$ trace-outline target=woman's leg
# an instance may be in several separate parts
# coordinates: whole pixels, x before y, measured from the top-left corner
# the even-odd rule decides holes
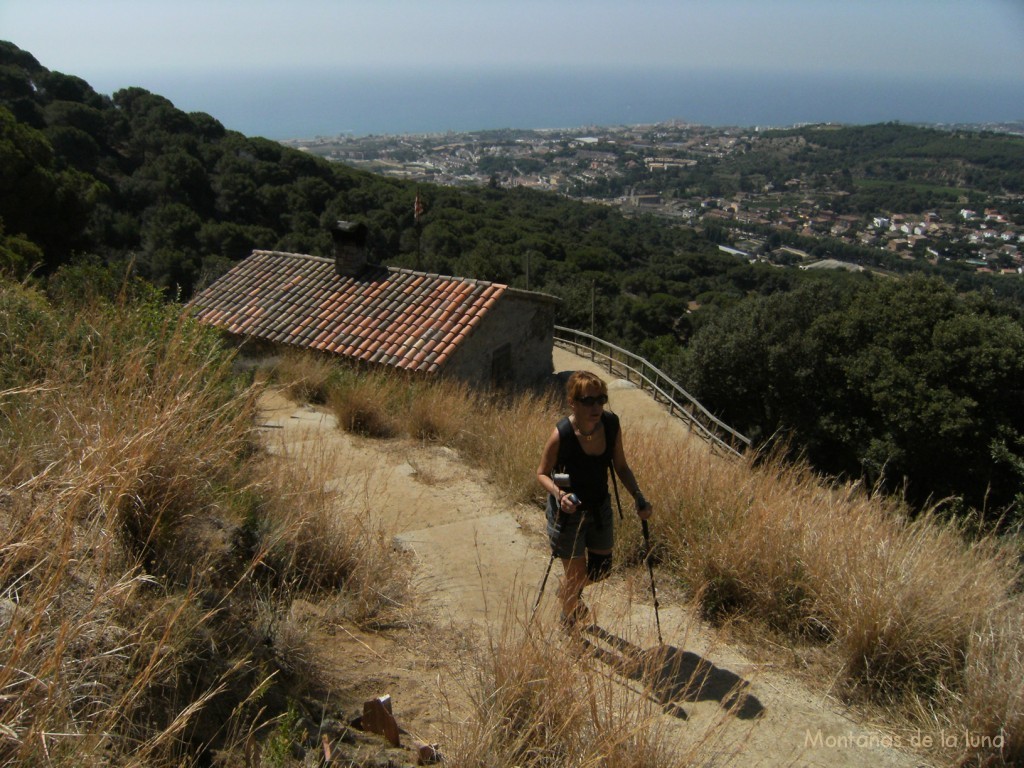
[[[595,583],[604,579],[610,574],[612,565],[612,555],[614,544],[614,520],[610,498],[606,498],[604,503],[592,514],[590,524],[587,529],[585,538],[587,561],[587,579],[586,584]]]
[[[592,584],[603,580],[609,576],[611,572],[612,562],[612,549],[600,550],[588,549],[587,556],[587,580],[586,584]]]
[[[558,593],[561,602],[563,617],[575,617],[582,590],[587,583],[587,577],[586,556],[562,559],[565,579]]]

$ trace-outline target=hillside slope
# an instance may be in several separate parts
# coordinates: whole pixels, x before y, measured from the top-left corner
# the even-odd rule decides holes
[[[284,461],[321,461],[332,467],[329,489],[335,491],[338,515],[373,509],[372,517],[351,522],[385,531],[409,556],[419,596],[411,629],[381,633],[330,629],[316,605],[295,606],[306,626],[319,640],[319,660],[338,682],[337,705],[357,711],[363,700],[386,694],[392,696],[395,717],[407,733],[402,744],[439,743],[442,751],[473,713],[472,689],[479,649],[526,627],[548,559],[541,510],[526,505],[510,509],[449,450],[409,441],[375,441],[341,432],[332,416],[270,390],[263,396],[261,430],[266,446]],[[730,641],[729,631],[704,624],[670,583],[659,583],[660,620],[665,646],[659,648],[647,572],[634,568],[624,570],[587,594],[599,628],[583,636],[581,663],[592,665],[613,680],[623,696],[652,698],[664,713],[659,718],[664,734],[684,752],[698,748],[701,764],[840,766],[919,766],[922,757],[901,750],[908,738],[862,721],[827,694],[827,686],[810,689],[788,669],[786,648],[756,655]],[[686,440],[686,429],[646,395],[622,380],[609,382],[614,406],[627,428],[669,431]],[[532,630],[557,636],[554,601],[558,567],[556,563]],[[556,370],[597,367],[556,349]]]

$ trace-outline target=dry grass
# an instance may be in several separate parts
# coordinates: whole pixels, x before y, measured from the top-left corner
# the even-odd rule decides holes
[[[306,402],[325,405],[333,383],[337,378],[339,368],[326,357],[296,350],[287,350],[276,364],[274,369],[277,380],[289,397],[298,402]]]
[[[513,502],[524,502],[541,498],[541,490],[536,481],[536,470],[540,456],[540,450],[551,431],[556,420],[554,402],[550,396],[531,393],[524,393],[515,397],[497,396],[489,402],[481,400],[470,405],[472,409],[464,416],[464,429],[459,432],[452,445],[471,463],[485,471],[488,478]]]
[[[409,623],[409,565],[392,544],[393,533],[377,524],[371,512],[376,505],[361,481],[347,478],[344,468],[322,440],[315,440],[289,449],[287,460],[271,459],[261,465],[262,486],[268,501],[261,517],[260,540],[266,544],[263,565],[272,573],[286,575],[288,590],[317,595],[329,606],[328,614],[331,621],[348,621],[368,630]]]
[[[0,653],[0,761],[11,763],[71,765],[180,765],[195,761],[209,747],[241,743],[286,709],[286,684],[317,674],[301,664],[303,639],[288,618],[295,597],[331,599],[337,616],[370,627],[404,622],[402,562],[367,515],[336,516],[337,497],[323,485],[325,459],[313,454],[274,472],[260,462],[251,433],[255,393],[229,376],[229,360],[207,334],[154,308],[93,307],[61,319],[28,291],[5,287],[0,298],[3,356],[0,360]],[[1019,548],[1012,539],[970,538],[958,526],[928,514],[909,520],[899,502],[824,481],[806,469],[766,458],[755,465],[714,459],[702,449],[627,430],[630,460],[658,513],[652,524],[663,575],[690,587],[708,617],[739,616],[826,651],[829,674],[850,697],[867,697],[924,728],[970,734],[946,759],[991,765],[1024,763],[1024,648]],[[495,639],[482,660],[473,720],[445,746],[460,765],[701,765],[706,756],[671,754],[651,726],[655,714],[621,700],[617,687],[553,651],[551,641],[528,635]],[[534,466],[558,413],[548,397],[485,398],[457,385],[427,386],[406,378],[347,374],[299,360],[289,375],[309,397],[330,403],[344,427],[370,435],[401,435],[454,447],[516,501],[539,500]],[[619,550],[640,539],[636,520],[627,514]],[[395,575],[393,592],[368,575],[383,569]]]
[[[399,376],[391,376],[374,373],[363,375],[349,374],[341,377],[329,394],[328,404],[342,428],[350,432],[368,437],[387,438],[400,434],[404,419],[406,384]]]
[[[950,727],[960,733],[977,735],[982,741],[966,747],[964,757],[974,757],[997,765],[996,755],[1005,756],[1005,763],[1020,765],[1024,760],[1024,640],[1024,601],[1017,597],[991,614],[973,633],[966,655],[962,689],[958,691],[950,707]],[[995,743],[997,738],[1002,740],[997,750]]]
[[[454,719],[444,742],[445,756],[453,766],[513,765],[528,768],[575,766],[611,768],[666,768],[723,765],[729,762],[718,740],[721,734],[718,721],[700,729],[690,728],[685,746],[673,738],[662,722],[662,708],[651,691],[636,691],[609,672],[582,641],[570,642],[549,628],[521,632],[514,621],[503,621],[504,635],[492,638],[480,652],[468,693],[474,711],[468,719]]]
[[[0,668],[0,689],[4,690],[2,755],[12,760],[88,762],[104,754],[127,762],[168,759],[185,740],[210,738],[190,715],[223,692],[242,671],[227,659],[201,665],[216,612],[199,601],[199,593],[213,593],[234,575],[218,569],[210,528],[192,519],[205,518],[220,502],[215,488],[236,479],[237,458],[246,448],[252,398],[229,388],[225,359],[189,325],[163,320],[153,312],[119,314],[108,308],[81,317],[66,329],[67,346],[49,360],[47,379],[31,390],[5,393],[0,406],[4,418],[0,507],[4,533],[0,546],[0,583],[8,613],[0,644],[0,655],[11,662]]]
[[[659,512],[651,523],[661,570],[689,588],[706,616],[715,619],[739,617],[791,638],[794,645],[825,649],[823,674],[847,697],[880,705],[911,726],[937,733],[960,729],[960,749],[943,753],[945,760],[1008,765],[1024,761],[1024,638],[1021,633],[1019,544],[1011,539],[971,537],[957,525],[928,513],[911,518],[898,500],[873,494],[857,486],[828,483],[804,466],[786,464],[770,456],[754,462],[732,462],[709,455],[701,446],[667,441],[663,435],[626,431],[630,461]],[[539,500],[534,473],[539,450],[558,415],[552,398],[530,395],[491,401],[452,385],[405,387],[405,395],[396,394],[397,379],[384,378],[367,387],[384,398],[362,396],[361,404],[375,402],[392,414],[399,402],[413,427],[403,434],[437,440],[456,448],[470,463],[483,468],[511,501]],[[635,517],[626,514],[618,545],[620,561],[637,562],[631,550],[641,538]],[[481,743],[497,738],[483,715],[475,738]],[[548,680],[545,670],[522,670],[523,680]],[[430,414],[443,414],[443,426],[419,427]],[[504,746],[521,759],[526,747]],[[522,688],[513,698],[537,693]],[[539,720],[549,717],[537,703]],[[492,703],[499,713],[508,705]],[[391,434],[402,434],[394,421]]]
[[[979,748],[967,750],[976,761],[1013,764],[1024,758],[1021,745],[1024,710],[1024,637],[1019,620],[1024,603],[1020,593],[1019,543],[995,537],[969,538],[958,525],[927,513],[911,519],[898,500],[873,495],[856,486],[829,484],[802,466],[788,465],[770,458],[755,465],[718,460],[698,451],[641,438],[632,449],[634,465],[660,507],[655,530],[664,543],[663,560],[694,591],[705,614],[713,618],[736,616],[765,624],[799,642],[826,647],[837,668],[826,671],[850,697],[866,697],[924,729],[960,733],[960,748],[967,732]],[[965,757],[947,753],[949,760]]]
[[[230,376],[231,360],[214,337],[158,304],[86,306],[63,317],[26,289],[5,284],[0,286],[5,355],[0,362],[0,656],[0,763],[67,766],[191,765],[248,740],[286,709],[290,685],[310,685],[311,668],[300,669],[284,621],[294,597],[346,594],[366,621],[380,620],[395,595],[377,596],[362,568],[380,562],[381,543],[372,531],[342,531],[328,525],[324,498],[299,483],[262,472],[251,432],[257,392]],[[10,314],[9,307],[32,306],[33,314]]]
[[[552,428],[555,411],[554,400],[547,394],[525,393],[514,396],[498,393],[488,394],[475,391],[463,383],[443,380],[428,382],[388,371],[372,370],[356,374],[350,371],[336,372],[327,400],[342,429],[359,435],[384,438],[405,437],[446,445],[457,450],[467,463],[486,472],[488,478],[512,501],[528,501],[538,497],[538,488],[534,479],[541,446]]]
[[[464,421],[466,415],[480,399],[480,395],[464,383],[455,381],[439,381],[431,383],[416,382],[411,385],[409,398],[405,407],[405,421],[407,434],[414,439],[445,444],[452,444],[466,425]]]

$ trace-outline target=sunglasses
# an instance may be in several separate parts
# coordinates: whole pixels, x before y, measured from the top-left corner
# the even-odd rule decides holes
[[[574,400],[579,403],[586,406],[601,405],[605,405],[608,401],[608,395],[602,394],[597,396],[575,397]]]

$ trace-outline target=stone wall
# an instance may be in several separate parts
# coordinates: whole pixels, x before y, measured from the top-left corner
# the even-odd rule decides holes
[[[455,377],[481,386],[508,385],[517,388],[532,387],[542,383],[550,377],[553,371],[553,333],[556,299],[538,294],[528,294],[509,289],[483,318],[480,324],[455,352],[442,370],[442,375]],[[494,373],[499,374],[499,381],[492,381]]]

